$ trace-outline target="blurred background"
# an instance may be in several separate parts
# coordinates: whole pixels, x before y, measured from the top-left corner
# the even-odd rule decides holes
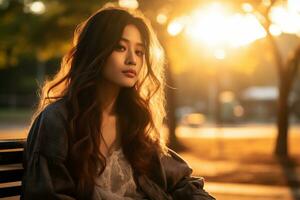
[[[300,199],[300,74],[299,70],[300,50],[300,0],[294,0],[159,0],[120,0],[115,2],[121,6],[141,10],[150,20],[166,52],[167,58],[166,72],[168,87],[166,87],[168,116],[164,132],[171,148],[175,150],[188,161],[194,170],[193,175],[204,177],[207,182],[205,188],[219,200],[268,199]],[[61,59],[70,47],[74,29],[78,23],[82,21],[108,1],[98,0],[80,1],[44,0],[40,1],[28,0],[0,0],[0,140],[26,138],[30,120],[38,99],[37,90],[46,78],[52,77],[59,68]]]

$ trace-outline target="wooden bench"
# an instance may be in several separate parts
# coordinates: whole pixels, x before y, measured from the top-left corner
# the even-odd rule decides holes
[[[23,173],[23,168],[22,164],[23,160],[23,153],[24,147],[26,140],[24,139],[20,139],[14,140],[10,139],[8,140],[0,140],[0,198],[6,197],[19,196],[21,192],[21,181]]]

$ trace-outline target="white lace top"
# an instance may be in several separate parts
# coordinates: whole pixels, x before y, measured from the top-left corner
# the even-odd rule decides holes
[[[106,167],[104,171],[96,181],[99,186],[95,185],[95,190],[93,200],[122,200],[143,199],[143,195],[136,191],[137,188],[133,178],[133,172],[130,163],[126,159],[124,155],[121,147],[115,147],[108,156],[107,159]]]

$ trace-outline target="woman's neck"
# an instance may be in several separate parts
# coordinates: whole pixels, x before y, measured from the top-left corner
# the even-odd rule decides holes
[[[100,86],[99,94],[99,98],[101,103],[102,116],[104,117],[108,117],[114,115],[115,115],[116,107],[116,100],[119,94],[120,88],[120,87],[107,81],[103,81]]]

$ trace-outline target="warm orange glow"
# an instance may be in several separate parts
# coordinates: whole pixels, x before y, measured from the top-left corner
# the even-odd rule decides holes
[[[205,117],[203,114],[199,113],[191,113],[186,115],[182,118],[181,123],[182,125],[197,126],[203,125],[203,122],[204,124],[206,118]]]
[[[184,24],[182,19],[176,19],[174,20],[169,24],[167,29],[169,34],[173,36],[175,36],[179,34],[183,29],[184,28]]]
[[[262,3],[263,5],[267,7],[270,6],[271,2],[271,0],[263,0]]]
[[[238,105],[235,106],[233,111],[235,116],[238,117],[242,117],[244,114],[244,110],[242,106]]]
[[[226,28],[226,14],[225,9],[219,4],[215,3],[205,8],[194,11],[190,16],[190,18],[186,27],[186,32],[185,30],[186,35],[194,41],[200,41],[210,46],[215,46],[223,42],[225,38],[224,39],[224,34],[219,34],[222,33]]]
[[[133,9],[139,8],[138,7],[139,5],[137,0],[119,0],[119,5],[122,7]]]
[[[299,12],[295,11],[296,10],[294,9],[298,7],[292,8],[283,4],[282,5],[278,5],[272,8],[270,15],[270,17],[273,23],[279,27],[282,31],[283,32],[293,34],[300,34],[300,16]],[[294,5],[299,5],[299,2],[298,4],[294,3],[292,4],[293,1],[289,1],[290,5],[296,4]]]
[[[257,19],[253,14],[238,14],[228,13],[224,6],[223,7],[219,4],[214,4],[210,7],[199,10],[197,10],[190,15],[190,19],[187,24],[185,30],[186,35],[193,41],[198,41],[202,42],[211,47],[217,48],[220,46],[224,46],[237,47],[247,45],[256,40],[265,37],[266,33],[261,25]],[[248,9],[250,9],[250,4],[245,4],[248,5]]]
[[[266,33],[255,15],[251,13],[253,9],[252,5],[248,3],[243,3],[242,7],[248,14],[234,13],[230,13],[225,4],[213,3],[194,11],[189,15],[175,19],[168,25],[168,31],[170,35],[174,36],[183,31],[192,42],[199,42],[215,49],[227,47],[235,48],[248,45],[258,39],[266,37]],[[270,14],[271,19],[273,23],[270,27],[271,34],[278,37],[282,32],[300,35],[300,15],[298,11],[300,8],[300,1],[293,0],[289,0],[287,5],[284,4],[273,7]],[[270,1],[263,1],[263,5],[268,5]],[[160,16],[162,22],[165,20],[163,16]]]
[[[173,61],[173,69],[176,74],[182,73],[186,71],[190,68],[194,68],[205,71],[210,74],[216,68],[206,67],[212,65],[221,66],[211,61],[212,57],[222,63],[226,61],[226,66],[230,66],[230,70],[237,72],[249,77],[256,72],[256,68],[263,62],[269,63],[273,62],[273,57],[265,43],[266,31],[262,26],[260,20],[254,11],[248,12],[237,12],[232,10],[230,6],[226,4],[226,0],[221,2],[213,4],[207,4],[192,11],[183,16],[172,19],[168,23],[168,31],[171,36],[181,34],[182,37],[170,40],[168,52]],[[294,19],[286,20],[290,18],[283,13],[289,12],[287,4],[278,3],[274,7],[275,11],[271,11],[277,21],[282,23],[276,23],[272,18],[272,23],[269,29],[270,33],[274,36],[279,36],[286,31],[282,28],[288,25],[294,28],[299,27],[300,23],[296,24],[297,18],[298,14],[293,13]],[[251,4],[243,4],[244,11],[251,11]],[[207,59],[205,64],[197,60],[201,57],[202,60]],[[266,0],[262,2],[266,5],[271,2]],[[262,39],[261,42],[253,42]],[[300,31],[296,33],[300,35]],[[165,13],[160,11],[159,13]]]
[[[277,36],[281,35],[282,32],[279,26],[274,24],[272,24],[269,28],[270,33],[275,36]]]
[[[292,11],[293,12],[298,12],[299,14],[300,10],[300,1],[298,0],[288,0],[288,4],[286,5],[288,5],[288,9]]]
[[[166,23],[168,18],[165,14],[161,13],[159,13],[156,18],[156,21],[160,24],[165,24]]]
[[[248,14],[244,15],[240,14],[235,14],[230,17],[228,21],[227,30],[232,30],[232,32],[229,31],[227,35],[227,39],[230,46],[235,47],[237,47],[247,45],[258,39],[262,38],[266,36],[266,32],[265,31],[257,19],[253,14]]]
[[[243,3],[242,5],[242,9],[246,12],[252,12],[253,10],[253,8],[251,4],[247,3]]]
[[[218,49],[214,51],[214,54],[215,58],[220,59],[218,60],[222,60],[225,59],[226,55],[226,52],[222,49]]]
[[[223,91],[220,95],[220,101],[223,103],[228,103],[233,102],[235,97],[233,92],[229,91]]]

